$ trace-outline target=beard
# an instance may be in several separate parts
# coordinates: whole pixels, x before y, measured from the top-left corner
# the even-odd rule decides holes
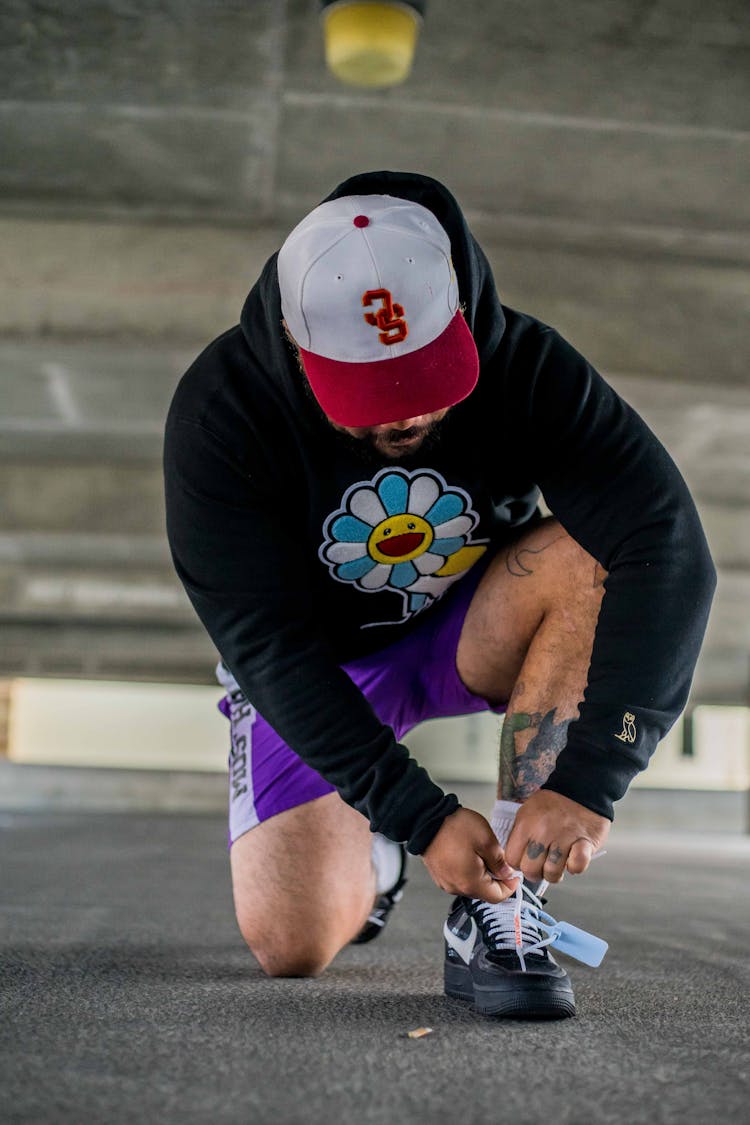
[[[407,467],[419,465],[426,454],[433,452],[441,443],[451,416],[451,410],[441,419],[419,427],[415,426],[405,430],[394,429],[378,433],[368,433],[360,437],[355,437],[341,429],[325,414],[317,400],[308,381],[298,348],[286,331],[286,338],[294,355],[297,367],[302,377],[302,387],[318,423],[328,434],[339,449],[352,455],[371,468],[380,468],[395,464]],[[421,434],[419,443],[406,445],[407,440]]]
[[[395,429],[366,434],[361,437],[355,437],[335,427],[327,420],[335,441],[342,450],[346,450],[371,468],[381,468],[389,465],[416,466],[423,462],[424,457],[434,452],[440,445],[444,438],[450,413],[441,419],[424,426],[415,426],[405,430]],[[412,443],[410,439],[420,437],[420,441]]]

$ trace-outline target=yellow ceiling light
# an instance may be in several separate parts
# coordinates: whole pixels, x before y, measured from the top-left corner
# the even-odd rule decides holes
[[[382,87],[395,85],[405,80],[410,73],[424,8],[424,2],[397,2],[393,0],[328,0],[323,0],[322,8],[327,66],[338,79],[347,84],[365,87]]]

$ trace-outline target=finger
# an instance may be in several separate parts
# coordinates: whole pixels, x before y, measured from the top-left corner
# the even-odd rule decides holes
[[[502,882],[514,875],[514,870],[506,860],[504,851],[488,824],[486,838],[481,844],[475,845],[477,853],[491,877]]]
[[[522,860],[528,838],[528,834],[515,825],[510,834],[505,846],[505,858],[507,863],[514,869],[518,869]]]
[[[476,851],[479,856],[480,856],[491,876],[498,880],[503,880],[513,875],[514,869],[507,863],[503,849],[497,841],[494,840]]]
[[[585,871],[589,865],[594,851],[594,845],[588,840],[582,838],[575,841],[571,847],[567,862],[567,869],[573,874],[579,874]]]
[[[568,850],[562,848],[557,844],[553,842],[549,847],[543,868],[543,879],[550,883],[556,883],[562,880],[568,858]]]
[[[481,880],[479,884],[471,892],[471,897],[477,898],[488,903],[499,903],[504,901],[514,894],[519,883],[519,878],[514,878],[500,882],[487,873],[487,877]]]
[[[498,903],[503,901],[511,895],[518,883],[518,878],[498,880],[488,868],[484,857],[476,853],[476,866],[469,872],[467,871],[459,893],[473,898],[477,898],[487,902]],[[509,877],[513,875],[512,869],[508,870]]]
[[[548,852],[548,844],[532,838],[528,840],[519,866],[527,880],[538,882],[543,878],[543,871]]]
[[[505,862],[505,854],[498,840],[488,832],[486,839],[481,841],[476,847],[477,852],[482,855],[489,867],[497,864],[501,864]]]

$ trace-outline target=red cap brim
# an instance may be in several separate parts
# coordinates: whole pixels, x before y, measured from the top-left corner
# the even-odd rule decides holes
[[[457,312],[441,335],[424,347],[406,355],[372,362],[347,362],[331,359],[300,349],[300,353],[308,380],[315,396],[324,413],[339,425],[356,428],[386,424],[433,413],[455,404],[469,395],[476,385],[479,372],[479,358],[473,337],[461,313]]]

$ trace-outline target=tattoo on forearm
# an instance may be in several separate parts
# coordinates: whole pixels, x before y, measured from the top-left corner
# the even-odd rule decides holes
[[[500,738],[499,769],[499,794],[505,799],[522,801],[538,789],[552,772],[558,755],[567,742],[567,728],[572,720],[568,719],[555,723],[555,708],[543,715],[539,712],[530,713],[514,712],[506,715]],[[524,751],[516,751],[516,734],[530,728],[536,731]]]

